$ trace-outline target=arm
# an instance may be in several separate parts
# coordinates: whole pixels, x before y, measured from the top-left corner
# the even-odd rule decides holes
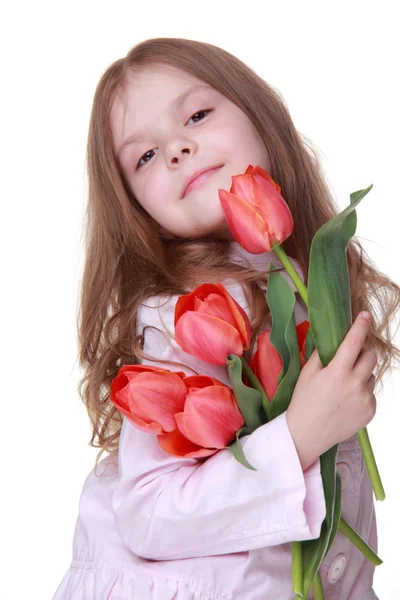
[[[162,451],[155,436],[141,431],[124,418],[120,441],[119,460],[119,478],[113,497],[113,512],[116,525],[124,542],[135,554],[150,559],[165,560],[232,553],[301,540],[319,538],[321,525],[325,517],[325,503],[320,471],[319,459],[303,473],[297,452],[284,413],[240,440],[247,459],[258,471],[250,471],[237,462],[229,449],[222,450],[206,459],[182,459],[171,456]],[[206,364],[185,354],[174,342],[153,331],[150,338],[145,337],[145,351],[165,360],[180,360],[201,374],[206,373],[228,384],[225,368]],[[165,329],[173,329],[175,298],[165,305],[161,314]],[[158,310],[145,309],[141,316],[144,324],[153,324],[162,329],[161,321],[157,317],[152,320],[149,314],[158,314]],[[156,364],[174,370],[173,366],[145,360],[145,364]]]

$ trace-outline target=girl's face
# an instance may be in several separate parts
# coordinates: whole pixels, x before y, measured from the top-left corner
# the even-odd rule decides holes
[[[243,111],[219,92],[195,77],[177,68],[164,66],[159,69],[146,67],[127,81],[124,95],[116,96],[110,115],[114,149],[129,186],[138,202],[159,224],[163,230],[182,238],[208,237],[233,239],[221,209],[218,193],[219,188],[230,190],[232,176],[243,173],[249,164],[258,165],[269,171],[270,167],[267,151],[256,129]],[[219,167],[194,183],[186,190],[188,180],[196,171]]]

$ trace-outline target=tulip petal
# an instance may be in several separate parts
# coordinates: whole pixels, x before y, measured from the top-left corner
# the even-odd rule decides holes
[[[112,380],[111,385],[110,395],[111,401],[113,401],[113,397],[122,389],[126,386],[128,382],[136,377],[140,373],[146,371],[153,371],[156,369],[154,367],[138,365],[123,365],[119,370],[118,375]],[[127,403],[122,406],[127,410],[129,407]]]
[[[177,343],[182,347],[184,351],[208,363],[222,365],[226,365],[226,357],[230,354],[236,354],[240,356],[243,354],[243,343],[237,330],[229,324],[217,318],[206,314],[190,312],[186,312],[181,317],[177,323],[175,329],[175,338]]]
[[[176,424],[174,414],[183,410],[187,390],[184,381],[173,373],[153,373],[141,373],[137,377],[118,392],[118,398],[127,405],[132,416],[150,425],[152,423],[158,423],[164,432],[172,431],[176,428]]]
[[[263,169],[259,166],[257,166],[251,171],[253,174],[257,174],[264,178],[267,182],[274,186],[276,190],[280,193],[281,192],[281,188],[273,179],[268,172]]]
[[[279,376],[282,370],[283,362],[279,352],[273,345],[270,339],[271,330],[267,330],[258,337],[258,348],[250,363],[250,367],[253,371],[265,390],[271,402],[277,389]]]
[[[307,335],[310,325],[309,321],[306,320],[296,326],[296,330],[297,334],[300,353],[301,368],[305,365],[306,360],[305,359],[305,351],[306,339]]]
[[[134,426],[143,431],[147,433],[158,434],[162,434],[163,430],[160,424],[155,422],[146,422],[139,418],[134,415],[131,411],[126,409],[122,406],[123,402],[119,403],[119,393],[117,393],[113,402],[113,403],[118,409]]]
[[[221,284],[220,284],[223,289],[227,302],[232,313],[234,315],[235,325],[241,336],[243,342],[244,350],[248,349],[250,345],[251,333],[251,327],[249,319],[245,311],[227,291]]]
[[[252,179],[253,194],[256,200],[256,205],[260,214],[265,221],[269,233],[269,237],[272,246],[285,240],[292,234],[294,225],[293,218],[290,210],[283,198],[274,185],[270,183],[263,177],[255,172]]]
[[[224,448],[234,440],[237,431],[243,426],[244,422],[231,389],[225,385],[207,387],[189,392],[186,398],[184,412],[175,415],[177,425],[184,436],[200,446],[208,448]]]
[[[161,372],[165,373],[170,372],[168,369],[164,369],[160,367],[156,367],[148,365],[136,364],[134,365],[123,365],[118,372],[118,376],[123,374],[127,376],[130,374],[134,375],[136,372],[136,374],[144,372]]]
[[[187,376],[184,381],[185,385],[186,385],[187,391],[196,389],[200,389],[205,387],[209,387],[213,385],[221,385],[221,382],[209,376],[201,375],[194,375],[192,376]]]
[[[174,320],[174,326],[182,315],[186,312],[195,310],[198,299],[203,300],[211,293],[218,293],[220,292],[219,288],[217,284],[206,283],[199,286],[194,290],[187,294],[180,296],[176,302]]]
[[[169,371],[160,368],[143,365],[123,365],[120,369],[117,376],[111,383],[110,400],[123,415],[133,424],[138,428],[144,431],[156,434],[162,433],[162,428],[160,424],[150,419],[144,420],[136,415],[132,412],[129,405],[130,399],[130,395],[126,393],[126,388],[139,374],[147,372],[168,373]],[[184,373],[180,372],[175,375],[179,375],[183,381]]]
[[[232,184],[230,192],[246,200],[255,208],[258,206],[252,183],[255,174],[261,176],[264,180],[275,188],[280,194],[281,188],[273,179],[267,171],[258,166],[254,167],[250,164],[244,174],[237,175],[232,177]]]
[[[232,194],[237,196],[248,201],[250,205],[254,208],[256,208],[252,197],[253,193],[251,182],[252,178],[250,174],[241,174],[232,177],[232,185],[230,191]]]
[[[158,436],[158,441],[161,448],[167,453],[173,456],[190,458],[191,457],[205,457],[214,454],[219,450],[215,449],[210,449],[202,448],[188,440],[177,428],[173,431]]]
[[[253,254],[259,254],[271,251],[268,229],[262,216],[244,200],[224,190],[219,189],[218,192],[222,210],[228,225],[234,237],[244,249]]]
[[[240,305],[235,301],[222,284],[216,284],[219,289],[219,294],[209,294],[199,308],[197,312],[211,315],[217,317],[230,324],[238,330],[243,340],[244,349],[247,350],[250,344],[251,330],[250,322],[246,313]]]
[[[306,340],[307,335],[310,325],[309,321],[305,320],[304,321],[297,325],[296,328],[297,335],[300,349],[303,347]]]
[[[201,303],[196,310],[196,312],[210,315],[218,318],[236,327],[236,321],[233,316],[226,298],[220,294],[209,294],[205,300],[201,302]]]
[[[150,372],[164,374],[172,373],[168,369],[164,369],[159,367],[147,366],[149,365],[134,364],[136,365],[123,365],[119,370],[117,377],[114,378],[111,383],[111,396],[119,391],[126,386],[128,382],[133,380],[135,378],[141,373]],[[174,372],[174,374],[184,379],[186,373],[182,372]]]
[[[196,336],[193,332],[193,337],[201,338],[205,345],[205,349],[200,353],[199,348],[195,349],[189,349],[185,344],[183,337],[180,338],[181,325],[178,325],[183,316],[190,313],[208,315],[215,318],[215,330],[208,329],[208,333],[212,336],[211,340],[217,340],[221,338],[221,335],[226,337],[226,326],[230,326],[236,330],[241,341],[242,349],[235,346],[230,349],[227,354],[236,353],[243,354],[243,349],[247,350],[250,344],[251,330],[250,322],[246,313],[242,308],[230,295],[226,289],[221,283],[216,284],[204,284],[199,286],[189,294],[180,297],[176,303],[175,314],[175,334],[178,330],[178,337],[176,336],[176,341],[189,353],[205,360],[205,355],[209,356],[209,342],[201,332]],[[226,358],[226,354],[224,358],[220,357],[219,362],[214,364],[224,364]],[[219,331],[218,327],[221,322],[224,322],[223,330]],[[230,335],[234,335],[232,331]],[[205,362],[212,362],[208,360]]]

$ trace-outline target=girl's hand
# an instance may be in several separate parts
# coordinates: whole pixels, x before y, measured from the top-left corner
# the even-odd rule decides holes
[[[316,348],[300,373],[287,413],[287,423],[298,453],[303,470],[307,469],[318,457],[334,445],[352,436],[366,426],[374,417],[376,410],[376,399],[374,395],[375,378],[372,373],[377,363],[377,357],[375,353],[364,346],[369,327],[369,321],[360,313],[340,346],[336,354],[327,367],[323,367]]]

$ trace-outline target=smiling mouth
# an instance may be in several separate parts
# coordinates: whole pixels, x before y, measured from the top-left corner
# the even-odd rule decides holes
[[[193,190],[200,186],[210,177],[220,169],[223,165],[216,167],[205,172],[200,175],[194,180],[190,183],[186,190],[184,195],[183,198],[189,193]]]

